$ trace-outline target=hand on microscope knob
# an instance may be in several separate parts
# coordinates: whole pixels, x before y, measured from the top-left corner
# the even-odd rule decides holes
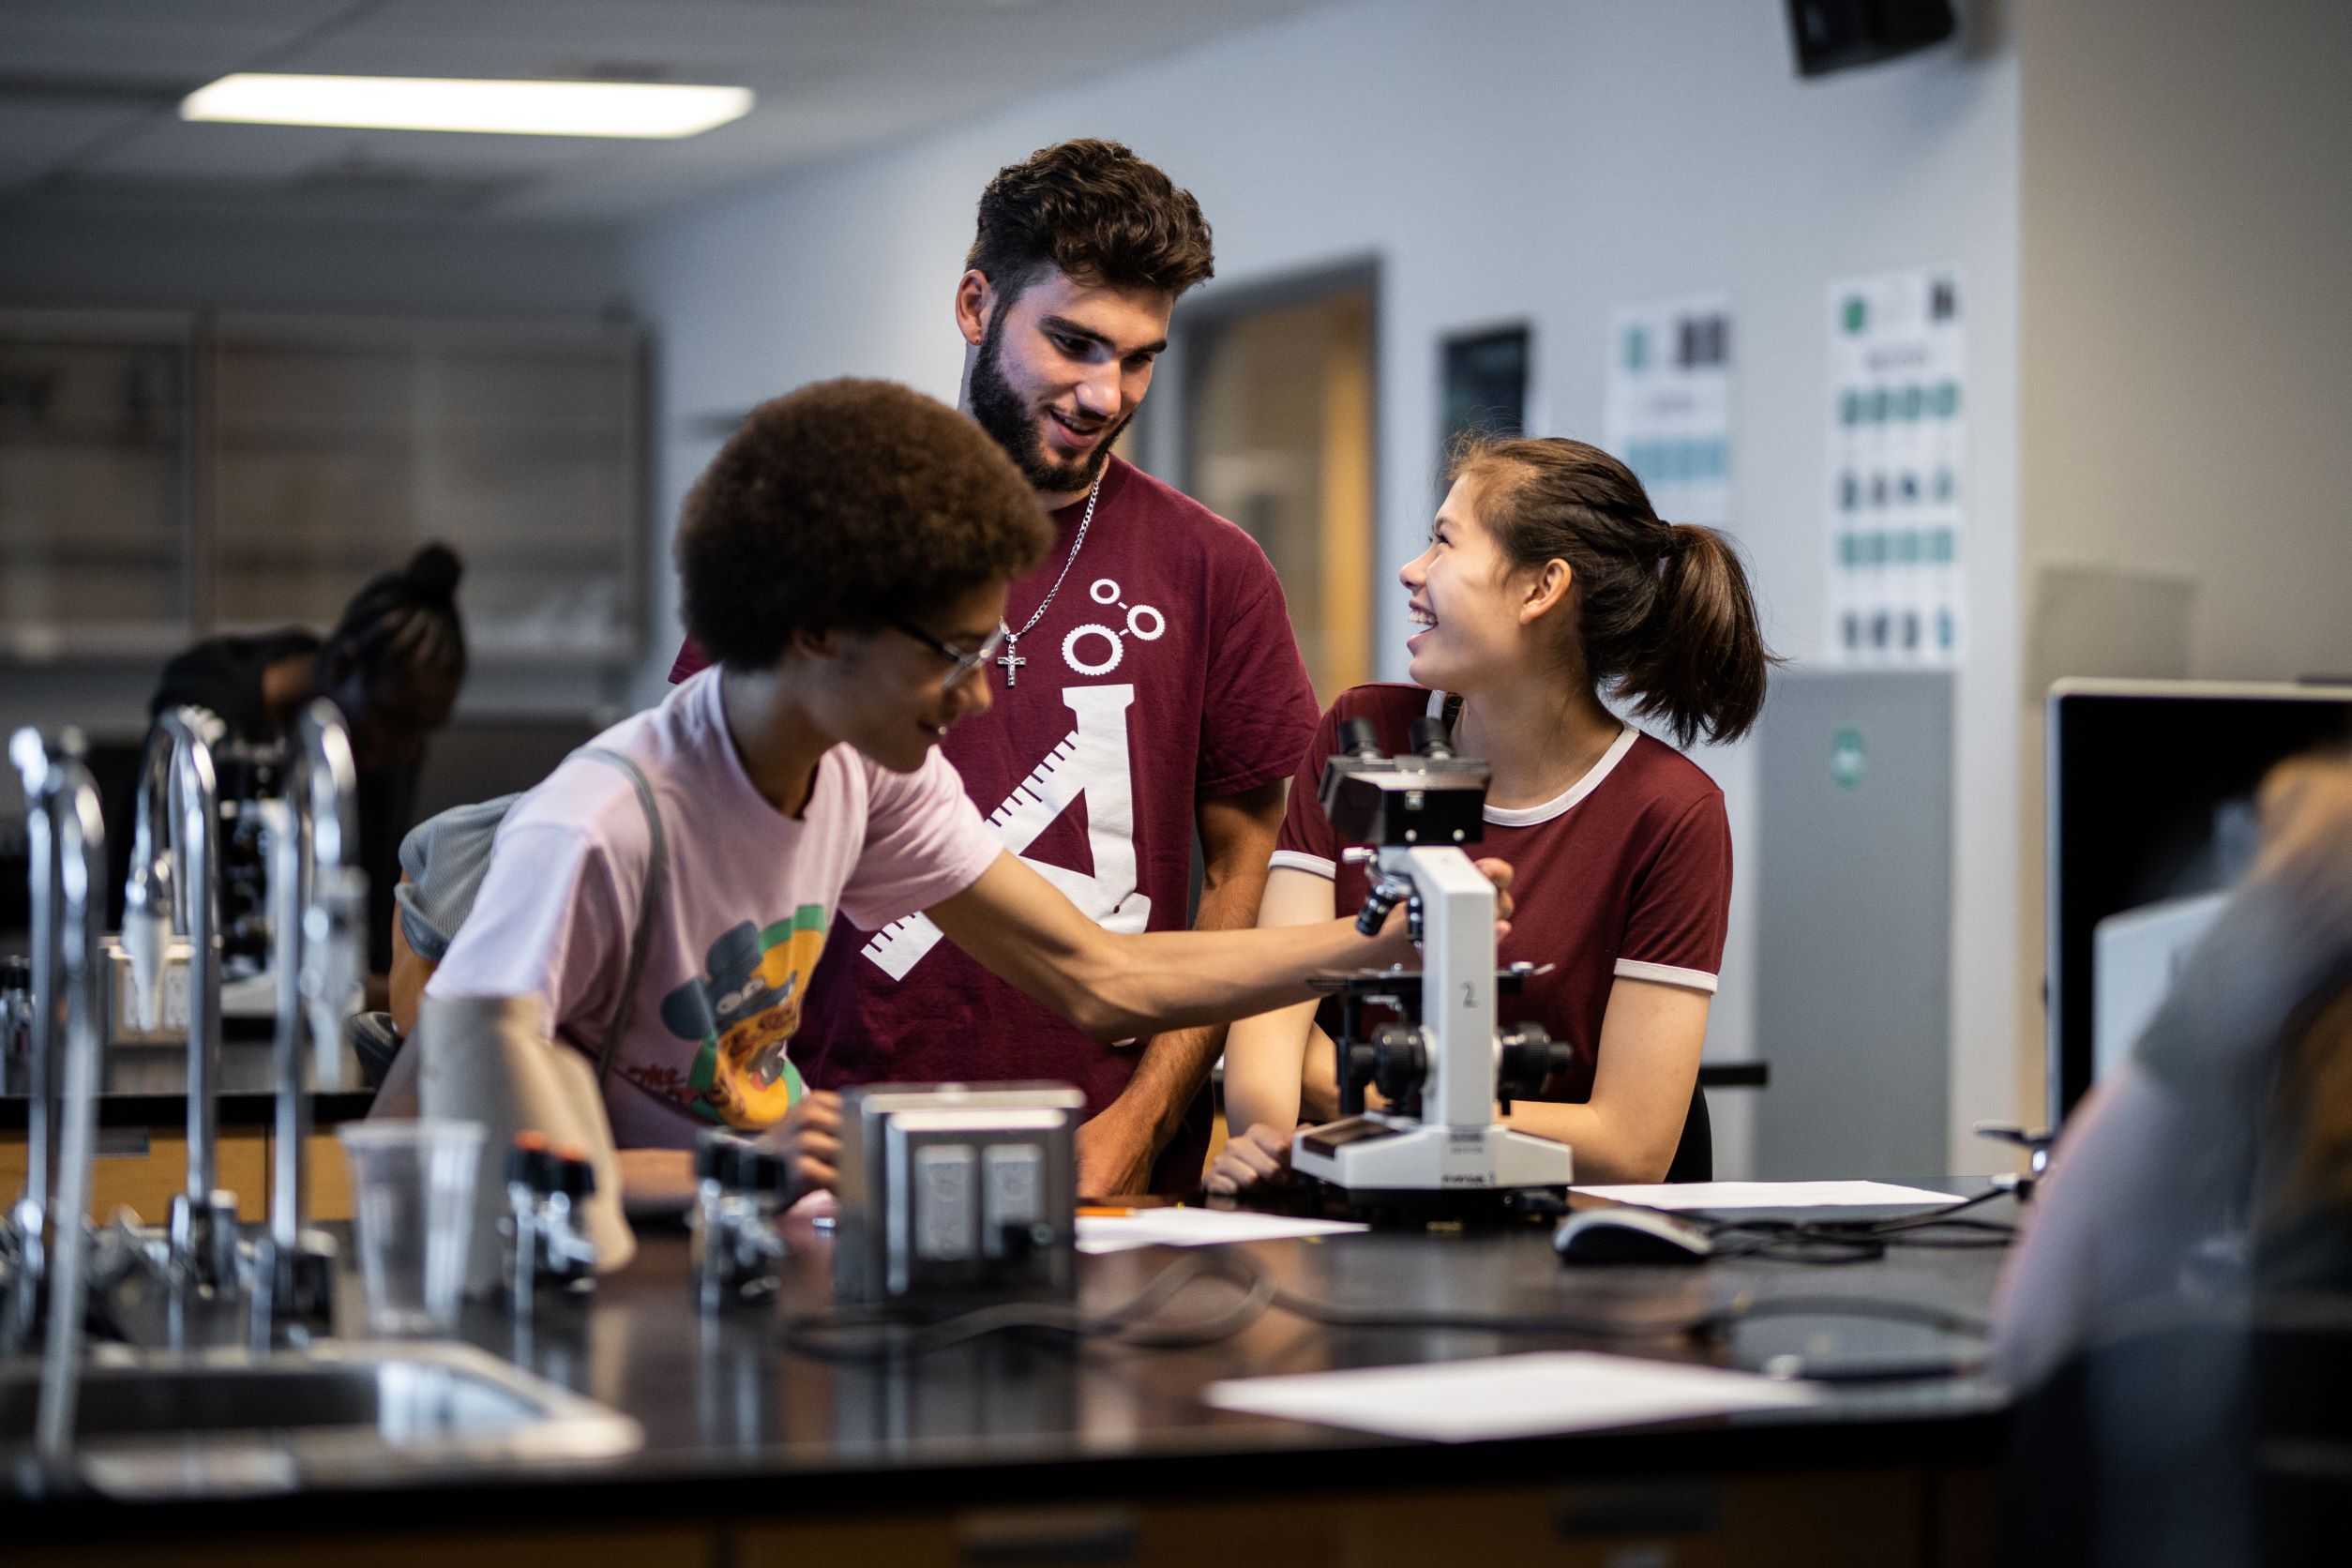
[[[1511,931],[1510,918],[1515,906],[1509,893],[1515,874],[1509,862],[1486,857],[1474,863],[1495,886],[1497,897],[1496,939],[1499,944]],[[1412,953],[1415,945],[1404,899],[1400,898],[1395,906],[1389,909],[1377,939],[1383,948],[1390,949],[1398,956],[1390,961],[1401,961]]]
[[[1245,1132],[1228,1140],[1203,1178],[1203,1189],[1210,1194],[1235,1195],[1259,1185],[1279,1185],[1289,1178],[1289,1136],[1271,1124],[1261,1123],[1251,1125]]]
[[[816,1090],[793,1104],[781,1122],[760,1137],[761,1144],[787,1159],[793,1173],[793,1196],[797,1198],[816,1190],[832,1190],[837,1184],[840,1147],[840,1100],[836,1093]]]

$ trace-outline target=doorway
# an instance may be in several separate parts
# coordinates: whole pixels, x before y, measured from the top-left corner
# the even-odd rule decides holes
[[[1366,264],[1212,295],[1180,313],[1180,485],[1202,504],[1244,528],[1264,549],[1282,584],[1298,644],[1320,703],[1372,677],[1376,554],[1376,272]]]

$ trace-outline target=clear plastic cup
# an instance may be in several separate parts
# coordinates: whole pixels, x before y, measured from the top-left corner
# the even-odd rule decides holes
[[[375,1335],[446,1335],[454,1331],[466,1272],[483,1126],[475,1122],[382,1120],[344,1123],[336,1129],[349,1163],[368,1327]]]

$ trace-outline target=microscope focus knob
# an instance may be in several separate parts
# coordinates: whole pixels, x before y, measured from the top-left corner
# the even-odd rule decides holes
[[[1575,1064],[1574,1049],[1565,1042],[1554,1042],[1539,1025],[1525,1022],[1507,1031],[1502,1037],[1498,1088],[1503,1098],[1539,1094],[1546,1081],[1555,1075],[1570,1070]]]
[[[1397,904],[1414,898],[1414,889],[1410,882],[1385,875],[1371,884],[1357,916],[1356,925],[1359,933],[1366,937],[1378,936],[1391,912]]]
[[[1427,1052],[1421,1029],[1409,1024],[1390,1024],[1377,1031],[1374,1046],[1377,1063],[1376,1084],[1392,1107],[1398,1107],[1418,1094],[1427,1076]]]
[[[1356,1040],[1339,1042],[1336,1063],[1339,1095],[1339,1111],[1344,1116],[1362,1115],[1365,1108],[1364,1090],[1377,1077],[1379,1061],[1378,1048],[1372,1043]]]

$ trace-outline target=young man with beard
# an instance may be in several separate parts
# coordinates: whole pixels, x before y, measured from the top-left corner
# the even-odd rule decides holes
[[[1177,297],[1213,273],[1211,233],[1193,197],[1122,144],[1090,140],[1060,143],[1000,172],[981,198],[976,236],[953,300],[966,349],[961,406],[1011,456],[1052,517],[1057,540],[1041,564],[1011,587],[991,719],[956,729],[942,745],[998,838],[1107,928],[1129,932],[1184,927],[1195,829],[1205,867],[1195,927],[1225,930],[1253,924],[1282,816],[1285,788],[1319,717],[1272,565],[1244,532],[1109,452],[1148,390]],[[1222,1046],[1222,1028],[1185,1030],[1106,1047],[987,972],[919,914],[871,934],[837,927],[812,982],[792,1053],[811,1084],[1045,1078],[1075,1083],[1089,1098],[1078,1143],[1080,1190],[1091,1197],[1197,1187],[1209,1136],[1208,1071]],[[689,644],[672,679],[701,667]]]

